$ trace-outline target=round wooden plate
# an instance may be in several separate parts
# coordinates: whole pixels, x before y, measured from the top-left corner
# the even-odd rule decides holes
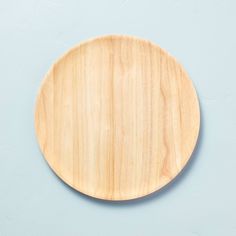
[[[97,198],[111,200],[125,200],[137,198],[154,192],[170,182],[183,169],[190,157],[196,143],[199,131],[200,121],[200,114],[198,101],[194,86],[183,68],[174,58],[158,46],[148,41],[128,36],[103,36],[80,44],[69,51],[52,66],[45,78],[38,95],[36,104],[35,121],[36,133],[41,150],[49,165],[58,176],[70,186],[83,193]]]

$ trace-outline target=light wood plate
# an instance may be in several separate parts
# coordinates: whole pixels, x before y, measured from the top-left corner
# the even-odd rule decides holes
[[[41,150],[49,165],[58,176],[70,186],[83,193],[97,198],[111,200],[125,200],[137,198],[154,192],[170,182],[183,169],[190,157],[196,143],[199,131],[200,121],[200,114],[198,100],[193,84],[183,68],[174,58],[158,46],[148,41],[128,36],[104,36],[84,42],[73,48],[57,61],[51,68],[47,74],[40,89],[36,104],[35,119],[35,125],[36,133]]]

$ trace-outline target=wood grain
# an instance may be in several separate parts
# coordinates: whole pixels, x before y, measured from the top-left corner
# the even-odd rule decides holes
[[[189,159],[196,143],[199,131],[200,121],[199,105],[196,93],[192,83],[182,66],[171,56],[159,47],[148,41],[128,36],[103,36],[80,44],[69,51],[54,64],[47,74],[40,89],[36,104],[35,119],[35,125],[36,133],[40,147],[45,158],[52,169],[60,178],[72,187],[83,193],[97,198],[111,200],[125,200],[137,198],[156,191],[171,181],[182,169]]]

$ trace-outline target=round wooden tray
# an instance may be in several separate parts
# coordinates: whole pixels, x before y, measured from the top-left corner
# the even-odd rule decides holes
[[[190,157],[196,143],[199,131],[200,121],[199,105],[196,93],[192,83],[182,66],[171,56],[158,46],[148,41],[128,36],[103,36],[80,44],[69,51],[54,64],[45,77],[37,98],[35,116],[35,127],[39,145],[46,160],[55,173],[70,186],[83,193],[97,198],[111,200],[125,200],[137,198],[154,192],[170,182],[183,169]]]

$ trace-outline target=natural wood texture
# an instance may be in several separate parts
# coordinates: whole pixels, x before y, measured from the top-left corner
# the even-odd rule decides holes
[[[39,92],[36,105],[35,120],[36,133],[40,147],[48,163],[58,176],[72,187],[88,195],[98,198],[112,200],[124,200],[137,198],[146,195],[159,189],[171,181],[182,169],[190,157],[196,143],[200,124],[200,114],[197,96],[191,81],[181,65],[172,57],[158,46],[144,40],[126,36],[104,36],[80,44],[72,49],[56,62],[47,74]]]

